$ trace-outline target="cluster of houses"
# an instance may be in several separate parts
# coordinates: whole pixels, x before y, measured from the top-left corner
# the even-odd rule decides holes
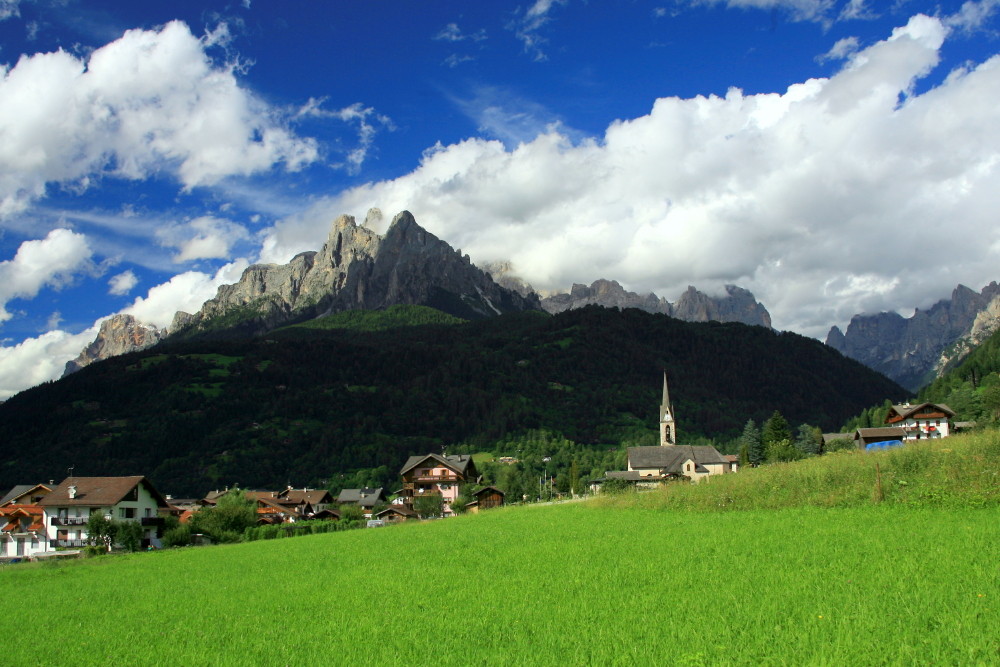
[[[183,524],[202,508],[215,506],[231,489],[210,492],[202,499],[176,499],[162,495],[144,476],[104,477],[69,477],[57,484],[16,485],[0,501],[0,560],[33,559],[54,557],[89,544],[87,523],[95,515],[119,521],[138,522],[142,529],[141,548],[159,548],[166,516],[176,516]],[[403,487],[390,502],[382,488],[344,489],[335,500],[329,490],[289,487],[281,491],[243,491],[244,495],[256,503],[258,525],[289,523],[304,520],[339,520],[343,505],[358,505],[366,519],[382,524],[419,519],[415,505],[420,497],[437,497],[443,516],[456,515],[459,486],[481,481],[470,455],[429,455],[409,457],[401,472]],[[504,493],[498,489],[488,486],[477,490],[465,509],[472,512],[504,505]]]
[[[146,477],[69,477],[59,484],[17,485],[0,500],[0,560],[50,557],[88,544],[87,522],[95,514],[111,519],[138,522],[142,529],[142,547],[159,548],[165,516],[175,515],[182,524],[201,508],[213,506],[232,489],[216,490],[199,499],[175,499],[160,494]],[[430,454],[409,457],[400,471],[402,486],[390,501],[383,488],[344,489],[335,500],[328,490],[290,487],[282,491],[244,491],[245,496],[256,502],[257,524],[289,523],[307,519],[339,520],[344,505],[357,505],[367,520],[379,525],[418,519],[423,497],[431,499],[443,517],[457,514],[461,486],[482,482],[471,455]],[[640,486],[652,486],[672,478],[698,481],[711,476],[736,472],[739,465],[735,456],[721,454],[715,447],[677,445],[677,422],[664,373],[659,428],[661,445],[627,448],[628,470],[610,472],[591,486],[596,492],[606,480],[617,479]],[[956,414],[947,405],[930,403],[892,405],[883,427],[857,429],[852,438],[859,449],[880,448],[917,440],[943,438],[966,424],[950,422]],[[504,492],[488,485],[479,489],[463,509],[472,512],[504,505]],[[852,434],[825,434],[825,438],[850,438]]]
[[[858,449],[869,450],[902,445],[908,442],[930,439],[938,439],[947,437],[956,431],[974,427],[973,422],[953,422],[956,413],[945,404],[924,402],[913,404],[907,403],[892,405],[887,414],[884,427],[858,428],[853,434],[824,434],[824,440],[843,439],[852,439]]]

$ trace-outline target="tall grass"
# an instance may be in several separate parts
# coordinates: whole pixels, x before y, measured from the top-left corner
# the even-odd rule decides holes
[[[853,507],[879,502],[912,506],[979,507],[1000,505],[1000,432],[985,431],[938,440],[917,442],[893,449],[872,452],[844,451],[801,461],[743,469],[737,474],[709,478],[696,485],[671,483],[651,493],[602,498],[600,502],[618,507],[637,505],[642,507],[691,511],[715,511],[782,508],[806,506],[821,507]]]
[[[974,438],[908,456],[905,451],[841,457],[758,470],[686,489],[680,487],[621,500],[500,509],[448,520],[199,549],[191,548],[86,561],[0,568],[0,591],[31,618],[3,648],[4,665],[70,664],[261,665],[337,664],[548,665],[990,665],[1000,663],[1000,507],[985,474],[966,497],[988,501],[961,504],[944,458],[987,456],[991,446]],[[691,507],[718,509],[704,498],[722,488],[743,511],[679,511],[678,494],[690,493]],[[882,467],[886,501],[872,503],[874,461]],[[756,492],[733,483],[754,479],[767,489]],[[833,499],[831,489],[842,483],[854,490]]]

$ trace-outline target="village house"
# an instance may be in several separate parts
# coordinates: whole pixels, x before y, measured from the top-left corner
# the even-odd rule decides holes
[[[924,402],[917,404],[905,403],[891,406],[884,420],[885,426],[856,429],[853,435],[855,445],[860,449],[880,448],[925,439],[938,439],[948,437],[955,429],[950,421],[956,414],[947,405]]]
[[[400,472],[403,484],[401,496],[405,506],[412,510],[416,499],[423,496],[441,496],[444,516],[452,516],[454,512],[451,506],[459,494],[459,488],[461,484],[476,482],[480,479],[471,455],[448,455],[429,454],[409,457]]]
[[[301,492],[289,497],[290,488],[282,492],[262,490],[242,490],[243,497],[256,503],[257,521],[258,525],[285,523],[292,523],[302,519],[311,518],[315,513],[311,504],[303,498]],[[199,505],[211,507],[217,505],[221,498],[240,489],[235,488],[209,492]],[[182,523],[186,523],[190,518],[193,512],[185,511],[180,515]],[[324,491],[326,498],[330,496],[329,492]],[[322,498],[322,492],[315,497]]]
[[[49,485],[39,484],[15,485],[0,501],[0,507],[16,504],[25,505],[37,505],[39,501],[51,492],[54,482]]]
[[[46,535],[45,527],[44,512],[38,504],[21,504],[9,502],[0,508],[0,561],[24,558],[31,558],[50,552],[49,542]]]
[[[329,508],[334,502],[332,495],[327,489],[294,488],[289,485],[284,491],[278,492],[277,497],[284,504],[292,504],[299,508],[300,515],[308,517]]]
[[[336,502],[340,505],[350,504],[351,505],[357,505],[362,508],[365,517],[371,519],[375,506],[387,503],[387,498],[383,488],[379,487],[377,488],[343,489],[339,494]]]
[[[386,524],[398,523],[409,520],[417,520],[419,517],[415,511],[403,505],[390,505],[390,506],[374,514],[372,518],[383,521]]]
[[[505,493],[501,490],[492,486],[487,486],[473,493],[474,500],[466,504],[467,511],[474,513],[478,513],[479,511],[498,507],[502,507],[505,503]]]
[[[856,430],[853,436],[856,447],[860,449],[869,449],[887,447],[894,445],[901,445],[906,439],[906,433],[902,428],[893,426],[891,427],[882,427],[860,428]]]
[[[166,500],[144,476],[129,476],[125,477],[69,477],[57,486],[38,503],[44,509],[44,521],[50,547],[81,547],[86,545],[88,539],[86,525],[91,515],[98,515],[118,521],[132,521],[140,523],[143,528],[142,547],[152,546],[159,547],[163,521],[159,512],[168,510],[169,506]]]
[[[912,405],[908,403],[892,406],[885,419],[885,425],[901,428],[905,433],[905,440],[935,439],[947,437],[951,434],[950,420],[957,414],[946,405],[926,402]]]

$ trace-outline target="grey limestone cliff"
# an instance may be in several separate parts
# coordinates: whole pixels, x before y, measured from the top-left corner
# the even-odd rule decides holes
[[[357,225],[352,216],[341,216],[334,223],[326,242],[319,252],[303,252],[284,265],[264,264],[249,266],[237,283],[220,287],[216,297],[206,302],[197,314],[179,313],[170,334],[187,335],[219,331],[252,335],[262,333],[281,325],[351,309],[378,309],[397,304],[429,305],[464,318],[488,317],[506,312],[540,308],[537,295],[524,296],[495,284],[489,275],[472,265],[470,259],[418,225],[410,213],[405,211],[395,217],[383,237],[364,225]]]
[[[637,308],[648,312],[665,314],[688,321],[697,322],[713,321],[734,322],[771,327],[770,315],[764,306],[757,301],[751,292],[733,285],[726,286],[726,294],[718,297],[712,297],[690,286],[674,305],[652,293],[642,295],[627,291],[616,281],[601,280],[596,281],[589,286],[578,284],[573,285],[570,292],[552,295],[542,299],[541,305],[547,312],[556,313],[589,305],[622,308]]]
[[[72,373],[97,361],[124,354],[145,349],[159,342],[166,333],[154,326],[140,323],[133,316],[126,314],[118,314],[103,321],[96,338],[91,344],[84,348],[76,359],[67,362],[64,372],[64,376]]]
[[[963,285],[956,286],[950,299],[942,300],[925,310],[917,309],[912,317],[906,318],[894,312],[854,315],[845,333],[835,326],[828,333],[826,344],[884,374],[908,389],[916,390],[970,350],[996,329],[1000,304],[993,305],[1000,296],[1000,286],[993,281],[978,293]],[[991,308],[998,312],[990,316]]]

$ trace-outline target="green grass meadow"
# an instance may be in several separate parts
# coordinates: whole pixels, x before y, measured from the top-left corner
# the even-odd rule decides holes
[[[877,459],[855,454],[754,470],[728,480],[757,489],[757,495],[719,484],[724,478],[689,489],[677,485],[653,492],[557,505],[513,507],[447,520],[234,545],[106,557],[70,563],[0,567],[0,583],[10,606],[30,615],[24,640],[6,643],[1,661],[9,665],[121,664],[204,665],[431,665],[1000,665],[1000,506],[986,481],[964,501],[937,478],[942,472],[909,468],[886,453],[878,454],[884,482],[895,490],[873,503],[871,479],[843,483],[841,466],[853,467],[861,479]],[[957,440],[943,455],[980,457],[976,439]],[[833,489],[814,490],[827,476],[854,501],[836,500]],[[707,494],[714,488],[717,501],[677,500],[677,493]],[[798,475],[799,499],[783,487]]]

